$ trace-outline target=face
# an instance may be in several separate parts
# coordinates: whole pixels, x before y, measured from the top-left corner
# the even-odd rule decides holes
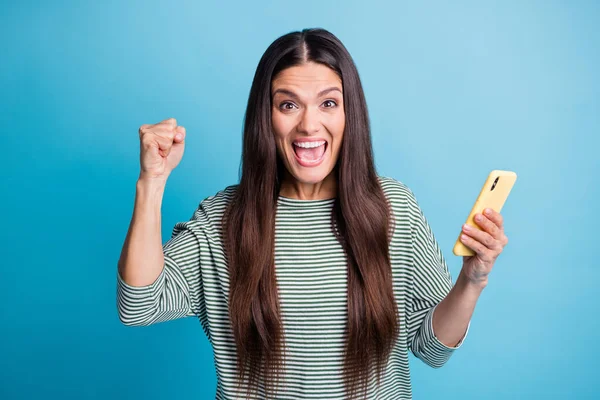
[[[327,177],[333,177],[333,170],[337,160],[342,141],[345,124],[345,119],[341,78],[326,65],[310,62],[301,65],[288,68],[282,71],[273,79],[271,87],[272,101],[272,122],[278,153],[288,172],[289,179],[300,184],[315,184],[323,182]]]

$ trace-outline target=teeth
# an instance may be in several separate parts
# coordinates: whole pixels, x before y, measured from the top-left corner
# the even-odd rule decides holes
[[[313,148],[318,147],[326,143],[324,142],[326,141],[317,141],[313,142],[294,142],[293,144],[296,146],[304,148]]]

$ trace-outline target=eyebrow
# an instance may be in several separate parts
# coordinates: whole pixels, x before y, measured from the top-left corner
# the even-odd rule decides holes
[[[298,96],[293,92],[287,89],[281,88],[276,90],[275,90],[272,95],[274,98],[277,93],[281,93],[289,96],[293,98],[298,99]],[[325,89],[318,93],[317,97],[320,97],[330,92],[335,91],[342,93],[341,89],[337,87],[330,87]]]

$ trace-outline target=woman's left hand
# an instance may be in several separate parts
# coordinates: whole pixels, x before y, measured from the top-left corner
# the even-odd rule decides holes
[[[490,209],[486,209],[483,214],[475,214],[475,222],[482,230],[467,225],[463,225],[462,234],[460,239],[462,243],[473,250],[476,254],[473,256],[464,256],[462,271],[471,283],[485,286],[496,259],[508,242],[508,239],[504,232],[502,215]]]

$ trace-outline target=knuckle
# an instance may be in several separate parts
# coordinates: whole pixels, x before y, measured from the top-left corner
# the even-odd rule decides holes
[[[168,131],[161,135],[163,140],[166,142],[172,142],[176,133],[171,131]]]
[[[143,124],[145,125],[141,125],[138,131],[139,135],[142,136],[148,133],[148,128],[151,126],[147,124]]]
[[[153,142],[149,140],[146,140],[142,141],[142,148],[145,150],[147,150],[153,147]]]
[[[147,134],[147,132],[144,132],[140,138],[140,140],[143,144],[147,144],[151,142],[152,140],[151,135]]]
[[[155,139],[159,144],[161,148],[165,148],[168,146],[169,142],[168,140],[163,137],[157,134]]]
[[[142,147],[142,151],[143,153],[146,152],[151,151],[149,150],[153,147],[151,143],[147,142],[143,143],[141,147]]]
[[[172,140],[175,135],[175,129],[172,127],[163,127],[158,131],[156,132],[157,136],[162,137],[160,138],[170,139]]]
[[[177,121],[176,119],[171,117],[172,118],[167,118],[164,122],[169,125],[174,127],[177,126]]]
[[[496,253],[495,254],[495,250],[487,248],[483,251],[484,258],[488,261],[493,260]]]

